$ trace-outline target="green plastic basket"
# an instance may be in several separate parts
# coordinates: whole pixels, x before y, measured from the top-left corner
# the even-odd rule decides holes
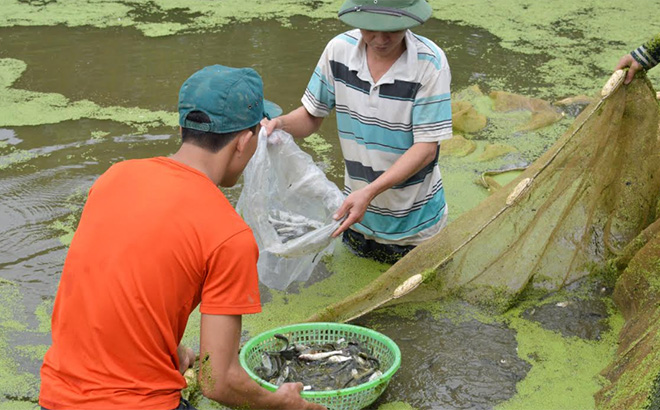
[[[376,331],[362,327],[352,325],[336,323],[320,323],[298,324],[280,327],[260,334],[249,340],[240,351],[239,358],[241,365],[256,382],[270,391],[274,391],[279,387],[258,377],[253,370],[261,364],[263,351],[274,351],[281,347],[281,341],[275,338],[274,334],[282,334],[296,343],[319,344],[332,343],[343,337],[347,340],[356,340],[371,350],[374,357],[379,360],[383,375],[376,379],[360,385],[343,389],[324,391],[302,391],[301,396],[306,400],[324,405],[330,410],[357,410],[366,407],[372,403],[380,396],[387,386],[391,378],[400,367],[401,357],[400,349],[390,338]]]

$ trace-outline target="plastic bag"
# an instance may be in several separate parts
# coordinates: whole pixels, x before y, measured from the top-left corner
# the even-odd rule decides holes
[[[258,269],[260,281],[268,287],[283,290],[292,282],[307,280],[323,254],[332,251],[332,234],[339,226],[340,222],[331,217],[345,199],[336,185],[327,179],[325,175],[316,165],[310,155],[302,151],[294,141],[291,135],[281,130],[275,130],[268,138],[263,128],[258,137],[258,148],[243,173],[244,185],[237,204],[237,210],[253,231],[260,250]]]

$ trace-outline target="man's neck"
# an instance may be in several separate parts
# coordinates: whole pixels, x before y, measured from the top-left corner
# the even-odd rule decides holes
[[[406,44],[404,39],[397,48],[395,48],[387,54],[379,53],[368,46],[366,46],[366,54],[368,67],[374,83],[377,83],[382,77],[394,64],[406,50]]]
[[[218,185],[222,179],[225,171],[223,165],[228,162],[225,160],[219,160],[219,156],[223,150],[218,153],[214,154],[190,143],[184,143],[175,154],[171,155],[171,158],[176,161],[182,163],[203,173],[208,176],[215,185]]]

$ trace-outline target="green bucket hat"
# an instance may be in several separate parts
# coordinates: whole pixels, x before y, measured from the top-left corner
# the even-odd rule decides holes
[[[185,80],[180,90],[178,106],[180,127],[221,134],[239,131],[250,128],[257,124],[265,117],[270,119],[280,115],[282,111],[279,106],[263,98],[263,83],[261,78],[255,70],[250,68],[235,68],[218,65],[204,67]],[[187,119],[188,113],[198,111],[205,113],[210,119],[211,123],[201,123]]]
[[[340,20],[349,25],[357,28],[374,31],[397,31],[417,26],[425,22],[431,16],[432,10],[429,4],[424,0],[346,0],[340,9],[338,16]]]

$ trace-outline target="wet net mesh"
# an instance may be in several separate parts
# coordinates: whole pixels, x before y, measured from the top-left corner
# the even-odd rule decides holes
[[[456,219],[440,234],[415,249],[366,287],[308,319],[314,321],[348,321],[387,303],[427,300],[454,294],[472,302],[489,305],[500,310],[506,309],[525,288],[555,291],[586,275],[620,253],[624,247],[654,220],[660,185],[659,136],[659,110],[655,92],[646,78],[639,75],[630,85],[623,86],[585,108],[572,125],[545,153],[512,182],[497,191],[478,206]]]

